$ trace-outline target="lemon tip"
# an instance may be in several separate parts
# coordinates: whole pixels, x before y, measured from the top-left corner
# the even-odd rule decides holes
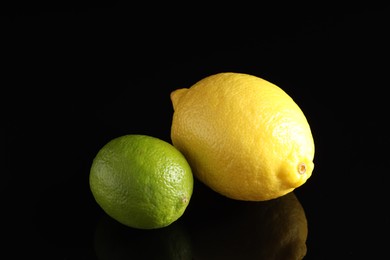
[[[306,169],[307,169],[306,165],[303,161],[302,163],[299,163],[298,168],[298,173],[300,174],[304,174],[306,173]]]
[[[178,103],[181,98],[188,90],[188,88],[180,88],[182,89],[177,89],[171,92],[170,94],[170,98],[172,102],[172,104],[174,109],[176,108]]]

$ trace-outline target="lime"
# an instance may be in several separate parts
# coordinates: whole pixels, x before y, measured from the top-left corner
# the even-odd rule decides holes
[[[90,171],[90,188],[96,201],[105,212],[114,219],[127,226],[142,229],[153,229],[165,227],[174,222],[183,215],[189,203],[193,190],[193,177],[191,169],[184,156],[174,146],[167,142],[155,137],[144,135],[129,134],[115,138],[102,147],[94,158]]]

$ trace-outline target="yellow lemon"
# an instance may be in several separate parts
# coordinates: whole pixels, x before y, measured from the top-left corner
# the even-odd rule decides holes
[[[177,89],[171,93],[171,99],[174,110],[171,129],[172,144],[183,153],[190,165],[194,175],[202,182],[215,191],[230,198],[240,200],[259,201],[273,199],[286,194],[305,183],[312,173],[314,166],[314,142],[310,126],[303,112],[297,104],[284,90],[272,83],[254,75],[230,72],[224,72],[205,77],[188,88]]]

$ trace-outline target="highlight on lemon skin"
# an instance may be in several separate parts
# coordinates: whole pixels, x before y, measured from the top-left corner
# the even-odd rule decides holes
[[[197,178],[212,189],[232,199],[258,201],[273,199],[284,195],[305,183],[312,173],[314,168],[314,142],[310,126],[303,112],[295,101],[284,91],[279,87],[259,77],[242,73],[226,72],[212,75],[204,78],[188,88],[182,88],[172,91],[170,96],[174,111],[172,120],[171,133],[172,144],[184,154]]]

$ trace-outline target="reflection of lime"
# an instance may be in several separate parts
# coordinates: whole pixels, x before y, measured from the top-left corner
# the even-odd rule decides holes
[[[95,231],[94,246],[96,254],[99,260],[118,260],[137,259],[160,260],[192,260],[192,255],[190,238],[187,230],[180,220],[165,228],[150,230],[145,230],[135,229],[123,226],[106,215],[103,215],[99,221]]]
[[[189,203],[193,189],[193,178],[191,170],[184,156],[172,145],[160,139],[143,135],[126,135],[114,139],[107,143],[98,153],[94,159],[90,172],[90,188],[97,202],[107,214],[123,224],[132,227],[146,229],[159,228],[167,226],[181,217]]]
[[[242,200],[260,201],[276,198],[285,194],[304,184],[311,175],[313,170],[314,142],[310,127],[303,112],[290,96],[277,86],[265,80],[251,75],[239,73],[219,73],[202,79],[189,88],[177,89],[170,94],[174,111],[171,130],[172,143],[185,155],[192,168],[194,175],[205,184],[214,190],[230,198]]]
[[[206,187],[196,182],[194,196],[185,218],[190,230],[194,259],[240,259],[244,260],[261,259],[284,259],[295,260],[302,259],[306,254],[306,241],[308,232],[307,221],[304,209],[293,192],[272,200],[261,202],[254,202],[230,200],[214,192],[208,191]]]

